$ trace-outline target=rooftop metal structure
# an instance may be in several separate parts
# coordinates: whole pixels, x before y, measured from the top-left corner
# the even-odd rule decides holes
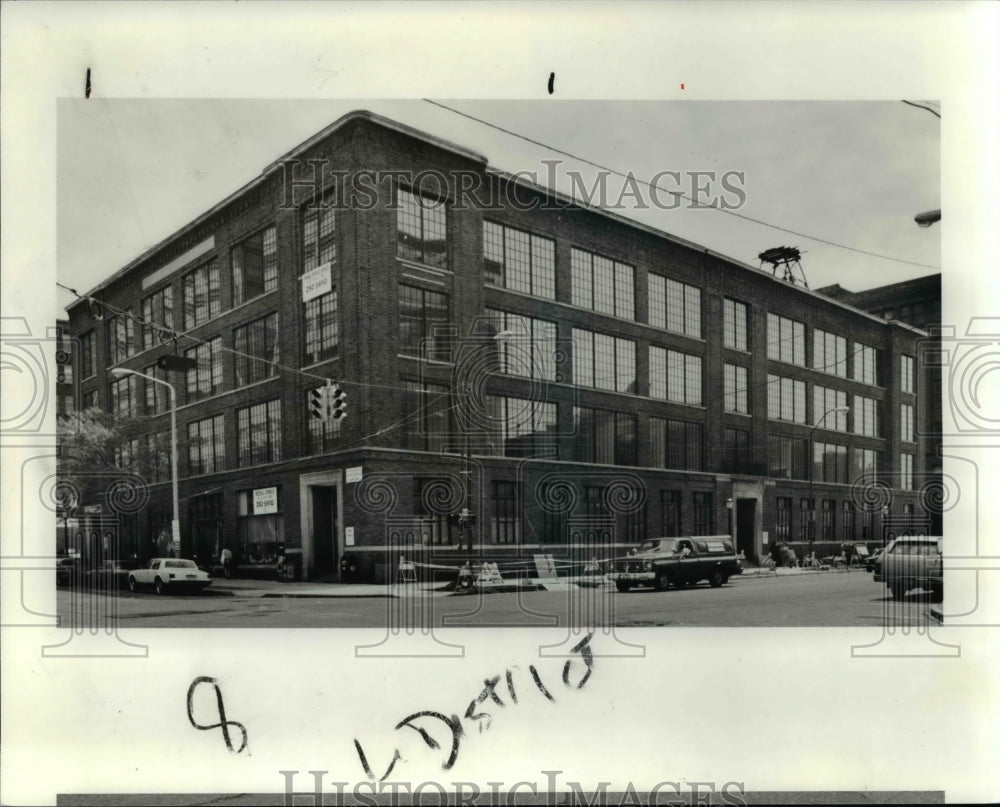
[[[778,277],[778,267],[782,266],[782,279],[794,285],[800,282],[806,289],[810,288],[800,262],[801,254],[799,248],[782,246],[765,250],[757,255],[762,264],[767,263],[772,264],[772,275]]]

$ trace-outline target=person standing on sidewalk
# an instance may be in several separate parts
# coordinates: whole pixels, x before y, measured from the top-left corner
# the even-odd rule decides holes
[[[233,555],[231,551],[228,547],[224,547],[221,551],[220,555],[220,559],[223,569],[224,577],[229,580],[232,576],[232,561]]]

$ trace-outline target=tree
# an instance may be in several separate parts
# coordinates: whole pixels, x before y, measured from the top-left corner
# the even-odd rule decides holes
[[[134,474],[149,483],[169,477],[169,434],[135,435],[135,420],[119,418],[98,408],[90,408],[59,419],[57,474],[61,493],[60,500],[66,507],[71,503],[76,507],[104,502],[105,493],[116,472]]]

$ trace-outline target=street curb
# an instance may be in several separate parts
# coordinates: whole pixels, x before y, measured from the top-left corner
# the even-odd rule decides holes
[[[292,593],[277,593],[268,592],[264,593],[259,593],[243,595],[247,598],[300,598],[323,599],[379,599],[398,598],[399,595],[390,593],[382,594],[340,594]]]
[[[838,575],[849,575],[855,573],[855,570],[850,571],[846,571],[831,569],[823,570],[817,569],[774,571],[745,570],[741,574],[730,576],[729,580],[733,581],[741,579],[772,579],[786,577],[813,576]],[[856,570],[866,574],[871,574],[863,570]]]

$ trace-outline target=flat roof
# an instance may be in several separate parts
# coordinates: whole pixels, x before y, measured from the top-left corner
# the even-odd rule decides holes
[[[346,113],[331,124],[268,164],[259,175],[165,238],[142,253],[123,267],[89,290],[84,296],[95,294],[126,275],[161,250],[188,233],[246,193],[261,185],[288,160],[295,158],[327,137],[354,120],[366,120],[386,128],[423,141],[471,160],[485,164],[488,158],[471,150],[367,110],[359,109]],[[67,306],[67,311],[84,301],[79,299]]]
[[[799,285],[782,280],[760,268],[714,251],[707,247],[671,234],[609,210],[582,202],[551,188],[526,180],[523,175],[516,175],[488,165],[488,159],[477,152],[367,110],[360,109],[349,112],[267,165],[258,176],[139,256],[90,290],[84,296],[92,295],[114,283],[174,241],[185,235],[244,194],[264,183],[285,161],[295,158],[352,121],[364,120],[483,164],[487,173],[580,209],[600,215],[639,231],[718,259],[733,266],[809,296],[825,304],[835,306],[865,317],[880,324],[891,322],[921,333],[925,332],[892,320],[887,321],[854,306]],[[66,307],[70,310],[84,301],[79,299]],[[914,281],[903,281],[900,285],[928,279],[922,278]]]

